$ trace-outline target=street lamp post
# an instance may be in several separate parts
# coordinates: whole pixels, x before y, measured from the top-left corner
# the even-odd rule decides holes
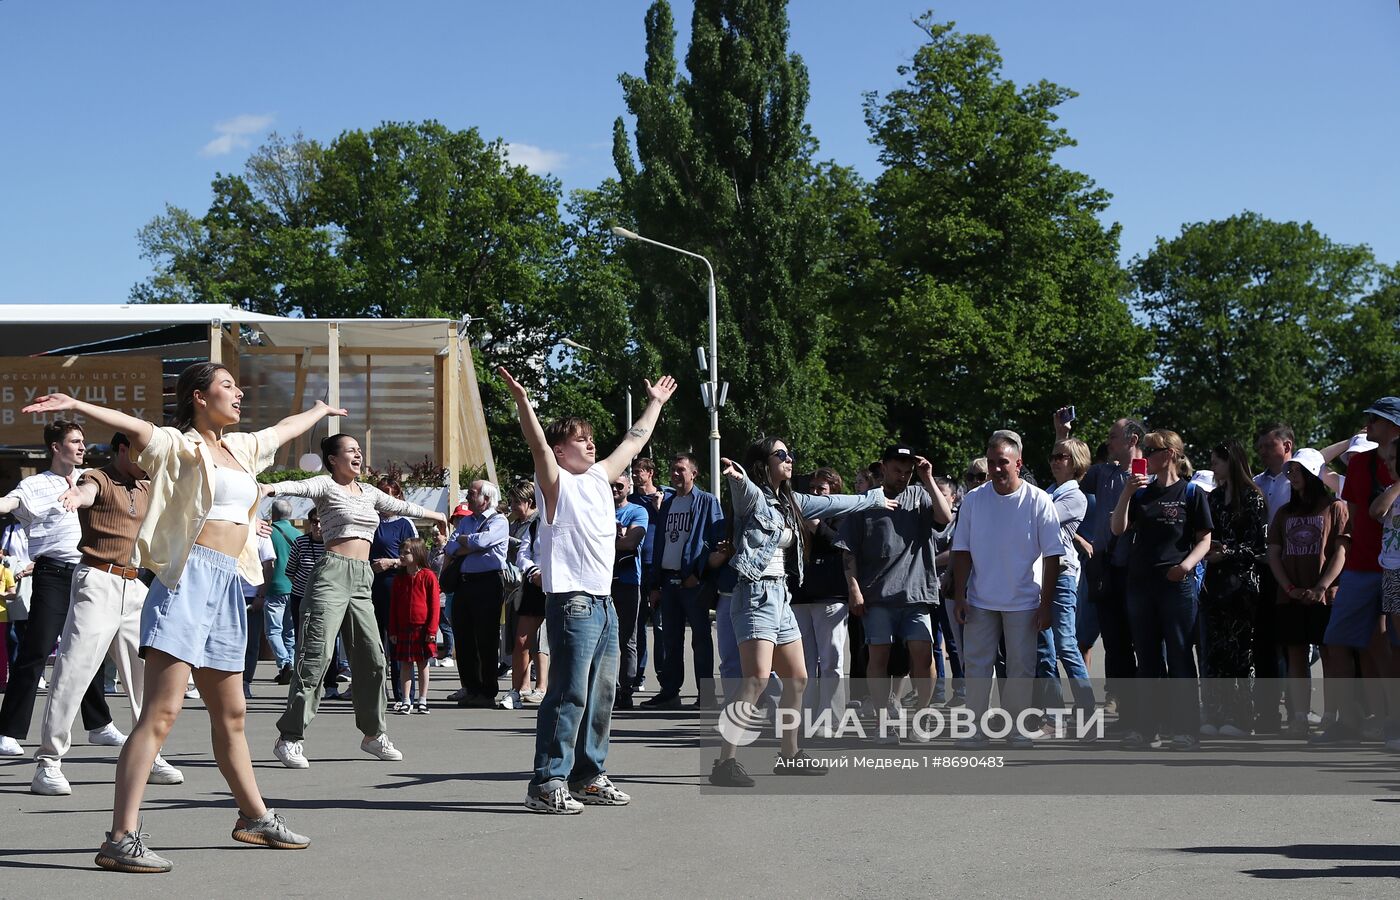
[[[720,449],[719,410],[721,395],[718,377],[717,344],[717,309],[716,286],[713,268],[709,260],[699,254],[645,237],[622,227],[614,226],[610,231],[617,237],[649,244],[700,260],[705,265],[708,276],[709,336],[708,370],[709,379],[704,399],[710,415],[710,488],[718,496],[720,492]]]
[[[561,343],[571,348],[606,358],[616,359],[609,354],[603,353],[566,337],[561,339]],[[622,427],[624,432],[633,425],[633,398],[630,383],[626,387],[626,403],[625,420]]]

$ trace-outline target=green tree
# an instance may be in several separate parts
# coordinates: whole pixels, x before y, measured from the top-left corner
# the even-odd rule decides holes
[[[1191,446],[1204,449],[1231,437],[1250,444],[1260,425],[1280,420],[1292,426],[1302,444],[1341,437],[1358,422],[1363,403],[1357,395],[1368,388],[1382,390],[1381,379],[1372,379],[1373,369],[1353,353],[1394,360],[1395,285],[1366,298],[1378,274],[1370,249],[1333,243],[1307,223],[1274,222],[1247,211],[1228,219],[1187,225],[1174,239],[1160,239],[1152,251],[1133,264],[1136,306],[1154,327],[1158,387],[1150,416],[1154,424],[1179,430]],[[1350,413],[1335,409],[1330,402],[1342,384],[1350,385]]]
[[[1360,412],[1380,397],[1398,394],[1396,374],[1400,369],[1400,284],[1400,265],[1379,268],[1376,288],[1354,303],[1349,313],[1336,322],[1328,332],[1335,348],[1334,389],[1322,397],[1322,419],[1325,432],[1318,442],[1339,440],[1358,430],[1362,425]]]
[[[928,39],[899,71],[908,83],[884,96],[866,95],[866,118],[885,168],[872,189],[884,264],[872,272],[862,329],[881,335],[885,353],[869,357],[868,380],[879,383],[894,431],[952,470],[979,453],[990,431],[1008,426],[1022,432],[1033,463],[1050,447],[1053,409],[1068,402],[1078,406],[1081,432],[1092,442],[1113,418],[1140,411],[1147,398],[1148,342],[1123,301],[1127,285],[1117,260],[1119,228],[1100,223],[1110,197],[1087,176],[1056,163],[1057,151],[1075,145],[1054,111],[1075,92],[1045,81],[1021,87],[1001,77],[1002,59],[990,36],[961,34],[926,13],[917,23]]]
[[[694,7],[685,78],[678,74],[673,20],[669,4],[659,0],[645,14],[647,58],[644,77],[620,76],[627,108],[635,117],[635,157],[621,118],[614,125],[614,155],[624,205],[618,220],[646,236],[705,255],[716,266],[721,379],[730,382],[729,403],[721,412],[721,438],[729,453],[737,453],[759,434],[782,435],[815,460],[849,466],[867,453],[880,431],[875,414],[829,364],[838,347],[839,325],[830,314],[830,297],[840,280],[840,255],[818,241],[836,232],[831,222],[804,234],[820,207],[859,197],[859,191],[845,191],[854,176],[822,171],[810,161],[815,144],[804,121],[809,80],[800,56],[788,53],[786,4],[777,0],[699,0]],[[663,423],[659,441],[672,448],[703,446],[709,423],[699,397],[693,349],[709,343],[705,275],[699,263],[658,248],[630,244],[620,250],[638,285],[634,313],[638,344],[681,380],[682,389]],[[826,187],[825,200],[811,197]]]

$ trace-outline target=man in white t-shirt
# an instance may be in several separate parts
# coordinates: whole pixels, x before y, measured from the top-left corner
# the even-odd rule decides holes
[[[626,805],[631,798],[612,784],[605,771],[619,654],[618,623],[611,595],[617,531],[611,487],[646,443],[677,383],[665,375],[654,385],[647,381],[648,406],[611,455],[597,463],[590,423],[572,416],[541,427],[523,387],[504,368],[498,370],[515,400],[521,424],[535,464],[536,500],[541,520],[534,551],[546,597],[546,626],[552,654],[549,685],[538,711],[534,769],[524,805],[533,812],[574,815],[586,805]]]
[[[979,730],[988,708],[995,661],[1004,639],[1008,682],[1002,696],[1002,707],[1013,722],[1030,700],[1037,659],[1037,634],[1049,626],[1062,549],[1059,519],[1049,494],[1024,482],[1020,476],[1022,441],[1014,431],[998,430],[989,440],[987,458],[990,480],[967,494],[960,508],[953,539],[955,621],[963,628],[958,640],[967,681],[967,703],[976,718],[979,734],[957,742],[964,749],[986,747],[987,737]],[[1013,727],[1007,739],[1013,748],[1033,745],[1028,728]]]

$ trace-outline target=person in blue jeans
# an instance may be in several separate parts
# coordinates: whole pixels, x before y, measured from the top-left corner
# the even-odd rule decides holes
[[[1120,539],[1131,532],[1128,565],[1128,613],[1139,674],[1129,687],[1130,700],[1123,711],[1129,729],[1120,741],[1125,749],[1139,749],[1148,744],[1179,750],[1197,750],[1200,709],[1193,646],[1197,616],[1194,570],[1210,550],[1213,522],[1205,491],[1197,489],[1179,475],[1180,462],[1185,454],[1183,441],[1174,431],[1160,430],[1149,433],[1142,444],[1148,475],[1131,474],[1111,516],[1111,529]]]
[[[1064,549],[1053,602],[1051,627],[1040,633],[1037,674],[1038,706],[1045,709],[1063,706],[1063,698],[1059,682],[1059,666],[1063,666],[1070,683],[1075,708],[1087,717],[1093,710],[1096,702],[1078,640],[1076,620],[1080,568],[1075,536],[1086,515],[1087,499],[1077,484],[1090,465],[1089,449],[1084,442],[1073,437],[1055,442],[1050,459],[1051,471],[1056,483],[1050,492],[1060,524],[1061,538]]]
[[[706,540],[709,528],[723,516],[716,497],[694,485],[699,463],[691,454],[677,454],[670,471],[674,492],[662,502],[658,517],[658,531],[653,553],[653,579],[649,594],[650,606],[661,614],[663,648],[660,692],[640,705],[646,708],[677,708],[684,677],[684,638],[687,625],[691,631],[691,648],[698,694],[697,707],[714,705],[714,645],[710,626],[708,594],[704,580],[708,554]]]
[[[804,581],[803,522],[877,507],[898,508],[898,500],[886,500],[882,492],[851,496],[797,494],[791,488],[794,455],[783,441],[771,437],[753,443],[745,453],[745,467],[722,458],[723,473],[730,481],[734,523],[733,542],[735,552],[728,563],[738,576],[730,602],[730,613],[741,662],[744,683],[735,703],[753,704],[760,697],[775,670],[783,682],[781,706],[795,715],[808,681],[799,627],[791,608],[789,576],[799,585]],[[824,775],[828,769],[799,751],[797,729],[788,727],[781,735],[781,747],[774,774]],[[754,781],[736,757],[737,746],[726,740],[708,778],[713,786],[753,787]]]
[[[546,626],[552,654],[550,681],[537,716],[534,768],[524,805],[532,811],[547,814],[578,814],[585,805],[625,805],[632,799],[607,777],[606,765],[618,662],[618,621],[611,594],[617,539],[617,523],[611,485],[625,470],[651,434],[677,383],[668,375],[647,384],[648,406],[611,455],[598,463],[591,424],[579,417],[567,417],[542,428],[522,385],[503,367],[497,369],[512,395],[535,467],[536,505],[541,514],[536,549],[546,601]]]
[[[303,534],[291,524],[292,507],[289,501],[281,498],[272,501],[269,516],[271,527],[270,536],[276,556],[272,570],[266,582],[266,594],[264,606],[264,630],[278,668],[276,684],[289,684],[292,676],[292,666],[295,656],[295,635],[296,623],[290,607],[292,584],[287,570],[293,545]]]
[[[632,462],[633,493],[628,497],[628,501],[644,508],[648,515],[648,528],[641,547],[642,585],[649,585],[654,579],[653,548],[658,525],[661,503],[674,492],[672,488],[655,484],[656,464],[648,457],[639,457]],[[662,629],[659,616],[653,616],[649,602],[642,602],[639,607],[636,629],[638,652],[637,675],[633,685],[634,692],[643,690],[645,682],[644,676],[649,658],[647,636],[648,622],[652,623],[654,651],[651,655],[653,671],[659,681],[663,665]]]

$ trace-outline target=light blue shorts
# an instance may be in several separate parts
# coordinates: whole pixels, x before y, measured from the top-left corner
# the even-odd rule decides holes
[[[167,588],[158,578],[151,586],[141,615],[140,655],[144,658],[148,649],[159,650],[196,668],[243,673],[247,646],[247,613],[236,559],[200,545],[194,545],[175,589]]]
[[[730,613],[737,643],[753,640],[766,640],[780,646],[800,640],[800,629],[792,611],[786,577],[780,578],[764,578],[754,582],[741,579],[734,589],[730,606]]]
[[[867,645],[884,645],[893,643],[893,639],[897,637],[905,641],[933,641],[933,634],[930,607],[924,604],[893,606],[867,605],[864,614],[864,625]]]

